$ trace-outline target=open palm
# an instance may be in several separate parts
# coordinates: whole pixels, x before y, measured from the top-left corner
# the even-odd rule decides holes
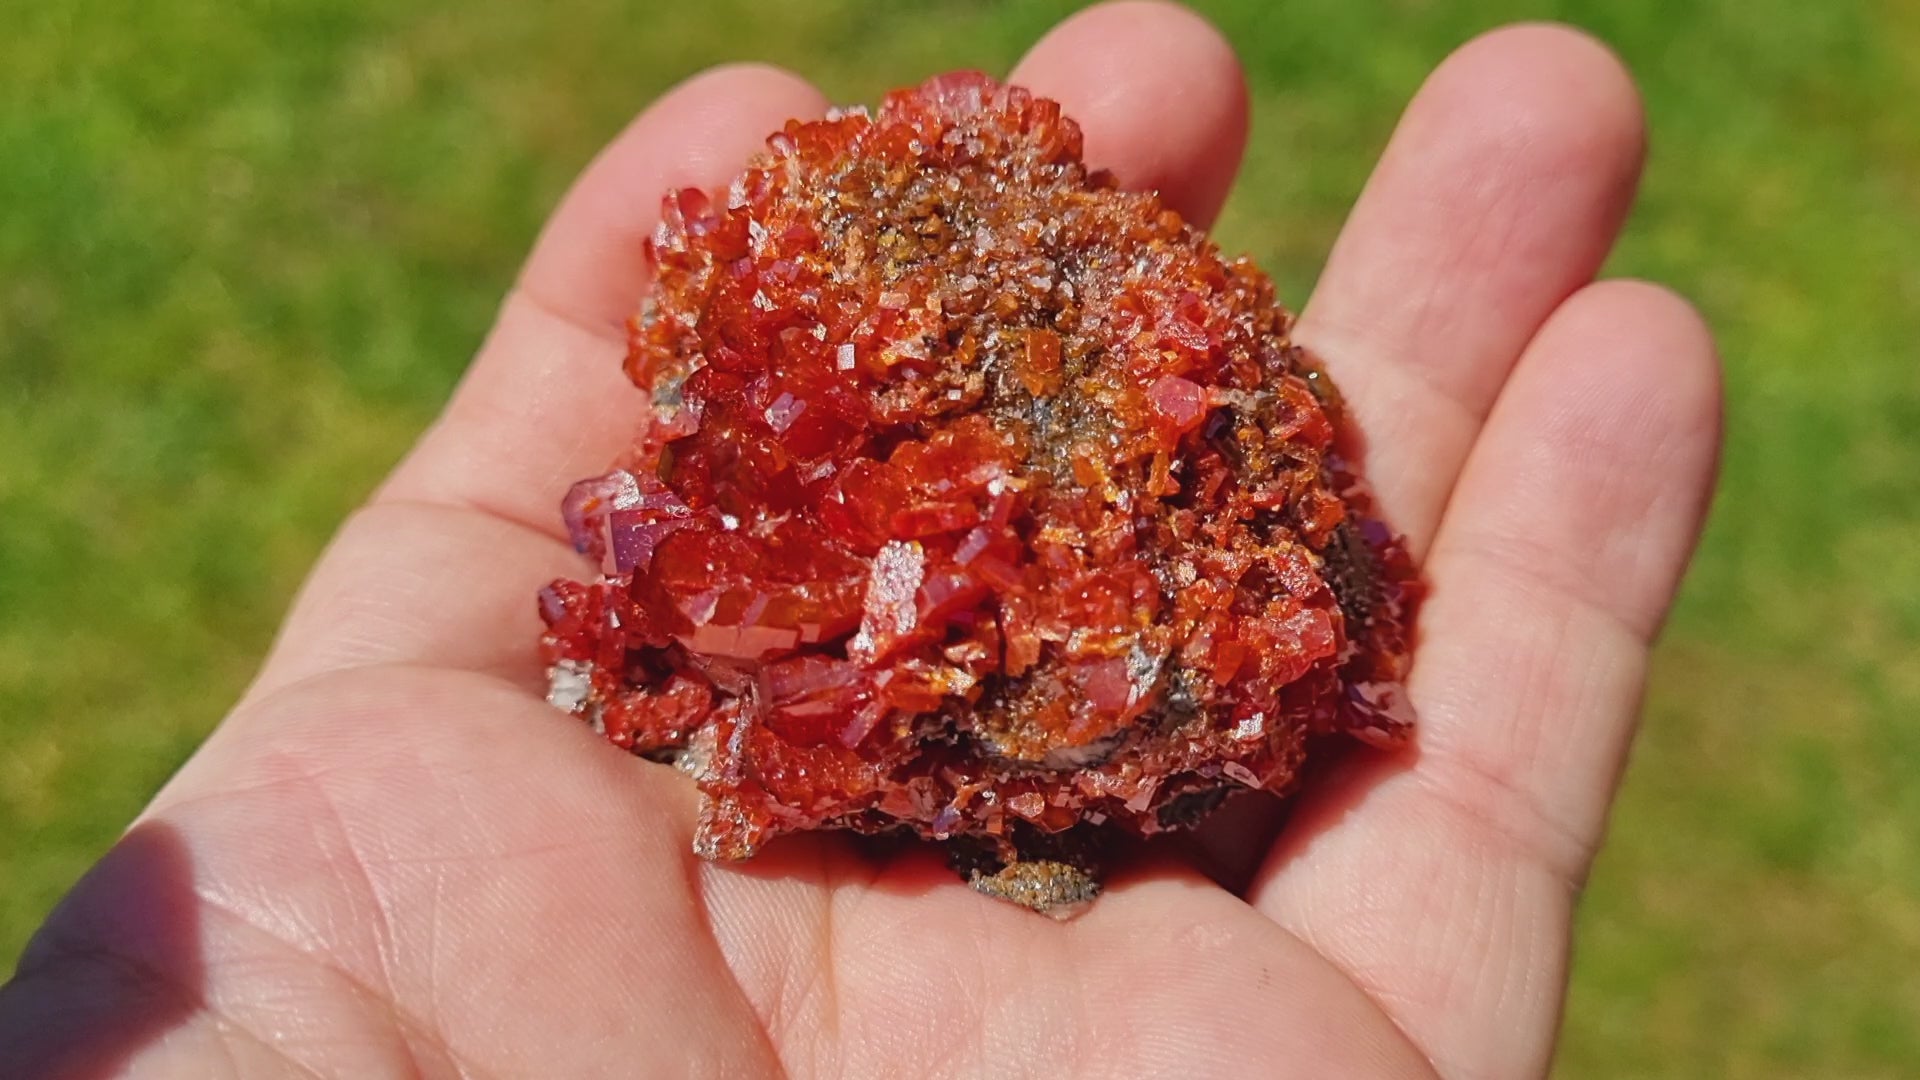
[[[0,995],[0,1072],[8,1076],[1250,1076],[1525,1076],[1546,1068],[1564,990],[1570,913],[1601,830],[1636,712],[1647,652],[1699,527],[1719,443],[1717,369],[1707,332],[1685,303],[1647,284],[1592,282],[1631,201],[1644,139],[1632,84],[1606,51],[1569,30],[1524,26],[1482,37],[1446,62],[1419,93],[1347,224],[1296,335],[1334,372],[1370,445],[1366,464],[1386,513],[1422,556],[1431,588],[1410,692],[1423,720],[1413,751],[1353,758],[1301,801],[1277,845],[1253,814],[1207,838],[1217,882],[1170,855],[1124,872],[1088,914],[1063,925],[975,895],[924,851],[879,860],[834,837],[791,837],[745,866],[707,866],[689,854],[694,792],[674,771],[619,753],[541,702],[532,595],[544,581],[583,570],[558,531],[557,497],[569,481],[601,470],[633,433],[639,397],[621,378],[622,324],[645,286],[638,248],[668,187],[721,185],[779,122],[826,108],[812,87],[764,66],[713,70],[669,92],[600,156],[557,212],[449,409],[371,502],[349,520],[307,585],[258,681],[225,723],[55,914]],[[1085,11],[1042,40],[1012,75],[1083,122],[1090,159],[1206,224],[1220,207],[1246,139],[1246,93],[1230,48],[1205,23],[1170,5],[1125,3]]]

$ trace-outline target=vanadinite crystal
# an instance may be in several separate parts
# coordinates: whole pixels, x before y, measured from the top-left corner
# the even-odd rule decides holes
[[[673,194],[648,249],[656,280],[632,326],[627,374],[652,397],[644,434],[614,470],[574,486],[562,509],[578,548],[605,560],[596,582],[557,581],[540,596],[552,698],[631,752],[680,762],[705,795],[695,847],[706,858],[744,859],[777,833],[814,829],[915,833],[984,852],[987,888],[1042,908],[1059,900],[1057,883],[1028,871],[1090,830],[1149,833],[1192,824],[1236,788],[1288,792],[1311,753],[1349,738],[1394,744],[1410,723],[1401,692],[1414,573],[1401,547],[1373,520],[1336,439],[1341,420],[1330,385],[1288,337],[1291,319],[1249,261],[1228,259],[1153,194],[1122,191],[1081,163],[1081,134],[1055,103],[975,74],[953,74],[818,122],[789,122],[724,196]]]

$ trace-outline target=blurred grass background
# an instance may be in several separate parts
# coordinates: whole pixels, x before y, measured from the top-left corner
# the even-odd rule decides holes
[[[96,0],[12,5],[0,41],[0,963],[230,704],[319,545],[434,413],[477,341],[544,213],[596,147],[659,90],[710,62],[757,57],[796,67],[847,102],[958,65],[1000,70],[1073,3],[641,2]],[[1584,1076],[1903,1076],[1920,1067],[1920,467],[1920,4],[1780,1],[1222,0],[1199,4],[1242,47],[1254,87],[1256,131],[1245,177],[1218,235],[1263,259],[1292,299],[1304,299],[1341,218],[1409,93],[1433,64],[1474,32],[1513,18],[1562,17],[1611,41],[1643,80],[1655,143],[1644,197],[1612,271],[1663,279],[1696,297],[1721,333],[1732,402],[1724,489],[1702,554],[1660,653],[1643,737],[1582,915],[1561,1074]]]

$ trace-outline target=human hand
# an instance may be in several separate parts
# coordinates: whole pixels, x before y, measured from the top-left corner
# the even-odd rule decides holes
[[[1430,588],[1410,691],[1421,718],[1412,750],[1353,757],[1309,791],[1237,896],[1171,856],[1122,873],[1088,914],[1062,925],[975,895],[925,850],[877,861],[833,836],[787,837],[744,866],[710,866],[688,852],[695,794],[673,771],[620,753],[542,703],[532,596],[549,578],[582,573],[554,510],[568,482],[602,470],[632,434],[635,393],[620,374],[624,321],[645,286],[638,247],[667,188],[725,184],[767,132],[826,103],[796,77],[756,66],[710,71],[661,98],[593,164],[555,215],[449,409],[367,506],[349,519],[309,581],[258,680],[224,724],[51,918],[0,997],[0,1074],[94,1076],[1092,1075],[1517,1076],[1545,1069],[1564,991],[1570,912],[1604,822],[1642,688],[1647,649],[1690,551],[1709,492],[1718,441],[1717,367],[1707,332],[1685,303],[1650,285],[1591,282],[1626,212],[1642,155],[1641,113],[1627,76],[1604,50],[1566,30],[1529,26],[1488,35],[1444,63],[1418,95],[1342,234],[1295,336],[1327,363],[1370,445],[1366,464],[1384,512],[1421,556]],[[1039,43],[1011,78],[1059,101],[1086,129],[1089,158],[1207,224],[1226,195],[1246,136],[1245,92],[1229,47],[1193,16],[1167,6],[1123,3],[1083,12]]]

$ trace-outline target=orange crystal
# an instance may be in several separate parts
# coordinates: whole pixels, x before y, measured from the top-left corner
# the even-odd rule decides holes
[[[1336,436],[1342,424],[1330,385],[1288,337],[1292,320],[1251,262],[1228,259],[1152,193],[1122,191],[1081,162],[1081,134],[1055,103],[968,72],[890,95],[874,116],[856,109],[786,126],[723,196],[675,193],[648,248],[655,282],[633,326],[626,371],[653,401],[644,435],[613,471],[575,486],[563,508],[579,547],[608,561],[597,582],[556,582],[540,596],[553,699],[632,752],[681,762],[705,795],[695,849],[706,858],[742,859],[782,832],[838,828],[969,840],[1011,865],[1078,829],[1154,832],[1190,824],[1233,789],[1290,790],[1311,753],[1348,739],[1395,744],[1411,722],[1399,684],[1407,662],[1415,573],[1401,546],[1375,521]]]

